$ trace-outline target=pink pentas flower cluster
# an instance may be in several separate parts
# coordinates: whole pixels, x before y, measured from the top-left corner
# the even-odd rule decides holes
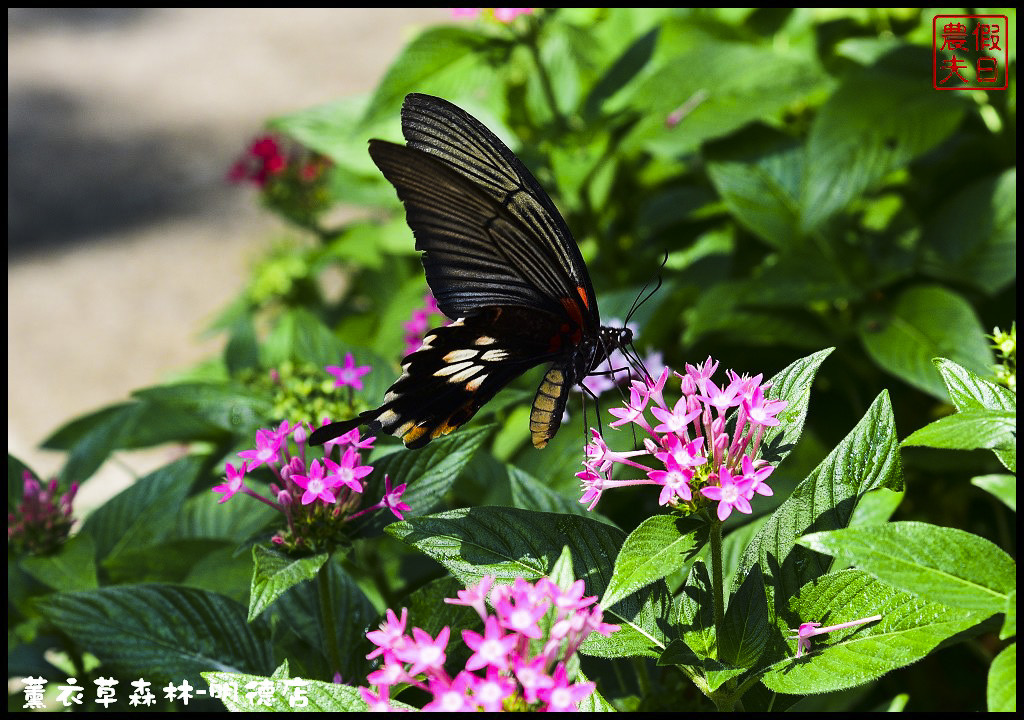
[[[660,487],[659,504],[672,507],[684,507],[692,512],[707,502],[716,503],[717,517],[723,521],[734,511],[752,513],[750,502],[755,495],[771,496],[772,492],[766,481],[774,468],[758,456],[765,429],[780,424],[776,417],[787,405],[786,401],[766,399],[764,393],[768,388],[760,375],[750,378],[727,371],[727,381],[720,386],[711,379],[719,364],[709,357],[705,363],[695,366],[687,364],[685,374],[674,373],[680,381],[681,397],[675,402],[666,401],[664,393],[671,370],[665,367],[655,379],[633,380],[626,406],[609,410],[616,418],[611,427],[630,425],[644,431],[643,449],[619,452],[610,449],[599,431],[591,429],[593,440],[587,446],[584,470],[578,474],[584,489],[581,501],[593,510],[604,491],[617,486],[648,484]],[[611,477],[616,464],[641,470],[645,477],[615,480]],[[735,414],[735,421],[727,429],[727,416]]]
[[[424,306],[414,309],[410,320],[402,324],[405,330],[404,338],[405,344],[404,355],[408,355],[418,350],[422,343],[422,339],[428,329],[440,320],[446,319],[439,309],[436,300],[429,290],[424,296]]]
[[[393,711],[390,695],[395,686],[415,685],[431,695],[424,711],[461,712],[514,710],[572,711],[594,691],[594,682],[574,682],[567,668],[581,644],[593,631],[607,637],[619,627],[605,623],[595,597],[585,597],[583,581],[576,581],[565,591],[547,577],[531,583],[519,577],[513,585],[494,586],[494,576],[485,576],[479,584],[458,593],[458,597],[445,602],[473,607],[484,622],[483,633],[463,629],[461,639],[472,652],[464,667],[453,675],[445,667],[451,631],[447,626],[434,637],[418,627],[407,631],[408,613],[404,608],[399,616],[389,609],[379,629],[366,634],[376,648],[366,657],[379,660],[379,666],[367,678],[371,688],[360,688],[361,695],[373,711]],[[495,612],[488,612],[488,600]]]
[[[362,451],[372,448],[375,437],[361,438],[358,428],[325,443],[322,457],[310,457],[307,442],[313,428],[304,422],[293,425],[285,421],[276,429],[257,430],[256,447],[237,453],[242,462],[238,465],[226,463],[226,481],[212,489],[221,495],[221,504],[241,492],[280,511],[286,517],[287,527],[272,538],[273,543],[292,549],[317,549],[330,541],[345,522],[372,511],[385,508],[400,519],[404,519],[402,512],[411,509],[401,499],[405,483],[393,488],[389,477],[385,476],[385,494],[378,503],[363,507],[368,475],[372,472],[372,466],[363,464]],[[275,478],[269,485],[270,497],[266,497],[246,484],[246,475],[262,467],[269,470]]]
[[[534,8],[451,8],[451,13],[454,18],[471,17],[478,17],[482,12],[485,16],[489,15],[499,22],[506,24],[513,22],[519,15],[533,14]]]
[[[78,483],[72,483],[68,491],[62,494],[58,492],[58,481],[53,477],[45,486],[27,469],[23,474],[23,492],[21,500],[13,511],[8,513],[8,542],[15,548],[34,554],[44,554],[56,549],[66,540],[73,525],[72,504],[78,489]]]

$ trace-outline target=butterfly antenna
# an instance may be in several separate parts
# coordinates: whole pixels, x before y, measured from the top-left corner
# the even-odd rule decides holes
[[[661,271],[666,266],[669,255],[667,248],[664,252],[663,260],[660,265],[658,274],[651,280],[647,281],[644,286],[638,293],[626,317],[624,324],[628,324],[629,321],[638,309],[655,295],[661,287],[663,283],[663,277]],[[652,280],[655,282],[655,286],[649,290]]]

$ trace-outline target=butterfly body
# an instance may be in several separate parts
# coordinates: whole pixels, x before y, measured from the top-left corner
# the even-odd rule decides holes
[[[551,200],[515,155],[475,118],[440,98],[415,94],[407,96],[401,116],[406,146],[371,139],[369,154],[403,200],[430,287],[441,311],[456,322],[427,332],[421,347],[403,360],[403,375],[390,387],[381,406],[348,421],[324,426],[314,431],[310,442],[321,443],[363,424],[401,438],[409,448],[420,447],[464,424],[507,383],[528,369],[546,362],[552,363],[541,384],[531,412],[531,433],[534,446],[543,448],[558,429],[569,389],[596,369],[613,349],[631,342],[630,330],[602,327],[591,282],[577,246]]]

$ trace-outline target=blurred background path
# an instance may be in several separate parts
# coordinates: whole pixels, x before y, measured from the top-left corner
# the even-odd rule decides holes
[[[219,351],[223,338],[201,339],[201,331],[242,288],[249,266],[281,228],[270,214],[260,209],[253,189],[226,184],[225,172],[267,118],[373,89],[393,58],[418,27],[451,19],[446,9],[8,9],[8,447],[45,478],[60,469],[62,454],[38,450],[39,443],[61,424],[75,416],[124,399],[134,389],[153,384]],[[110,463],[84,489],[82,500],[105,495],[166,460],[161,451],[126,454],[122,459],[132,470]]]

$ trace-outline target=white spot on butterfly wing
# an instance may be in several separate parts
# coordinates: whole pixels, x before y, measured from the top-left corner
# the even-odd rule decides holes
[[[469,367],[473,367],[473,363],[470,361],[466,361],[444,366],[433,373],[434,377],[443,377],[459,373]]]
[[[443,357],[444,362],[449,363],[456,363],[472,359],[477,355],[479,351],[471,349],[458,349],[450,352]]]

